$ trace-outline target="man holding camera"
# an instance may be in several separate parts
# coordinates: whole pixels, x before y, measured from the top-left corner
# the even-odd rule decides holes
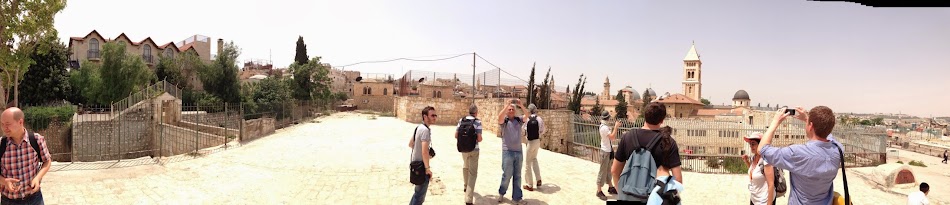
[[[523,159],[521,141],[522,127],[527,117],[527,111],[520,103],[517,99],[509,101],[509,104],[498,114],[499,130],[501,130],[503,154],[502,162],[503,174],[499,191],[499,202],[502,202],[510,180],[513,192],[512,199],[515,203],[520,203],[523,198],[521,186],[521,174]],[[515,107],[520,109],[524,115],[520,117],[515,116]]]
[[[833,182],[837,175],[841,158],[839,151],[841,145],[830,135],[835,125],[836,119],[832,110],[824,106],[817,106],[806,112],[803,108],[791,109],[781,108],[773,120],[758,146],[758,152],[764,159],[774,166],[789,171],[791,190],[788,203],[792,205],[805,204],[830,204],[833,198]],[[785,118],[791,116],[805,122],[805,130],[809,140],[804,144],[798,144],[785,147],[773,147],[771,143],[776,131]]]

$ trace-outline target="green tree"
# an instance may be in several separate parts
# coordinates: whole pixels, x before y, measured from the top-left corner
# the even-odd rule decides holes
[[[582,96],[584,92],[584,85],[586,85],[586,79],[583,74],[581,74],[571,96],[571,101],[569,104],[569,109],[573,111],[575,115],[576,114],[580,114],[581,102]]]
[[[532,65],[531,71],[529,75],[529,80],[527,88],[529,92],[527,96],[528,100],[528,104],[533,104],[537,105],[537,96],[538,90],[536,90],[535,81],[535,77],[534,79],[535,73],[535,64]]]
[[[69,81],[68,65],[67,63],[69,52],[67,47],[53,38],[45,38],[34,47],[30,57],[35,63],[30,65],[24,76],[20,88],[22,95],[19,100],[24,104],[41,104],[61,100],[70,100],[71,88]],[[48,52],[39,52],[44,49]]]
[[[295,63],[290,66],[290,69],[293,74],[293,80],[294,84],[293,89],[293,98],[300,100],[329,99],[332,97],[329,87],[330,80],[328,75],[329,73],[329,66],[320,62],[321,57],[317,56],[309,60],[307,64],[301,64]]]
[[[600,116],[604,111],[602,104],[601,106],[599,99],[601,98],[597,97],[595,101],[595,105],[591,108],[590,113],[590,115],[595,116]]]
[[[537,92],[538,97],[537,98],[537,102],[536,106],[540,109],[550,109],[551,95],[552,89],[550,86],[549,81],[552,77],[550,75],[550,68],[549,68],[546,75],[544,80],[539,88],[539,92]]]
[[[873,125],[872,121],[865,119],[863,120],[861,120],[860,123],[862,125]]]
[[[642,95],[642,99],[643,103],[639,113],[638,118],[643,118],[643,115],[646,110],[646,108],[652,101],[650,97],[650,95],[648,95],[648,92],[649,88],[647,89],[645,89]]]
[[[627,118],[627,104],[626,99],[622,93],[622,91],[618,91],[618,92],[615,98],[617,100],[617,104],[615,107],[616,118],[619,119],[623,119]]]
[[[16,0],[0,1],[0,86],[4,90],[12,90],[12,100],[9,92],[3,92],[2,99],[5,104],[12,103],[14,107],[18,105],[19,86],[29,68],[34,62],[31,56],[34,51],[34,46],[44,38],[58,36],[57,31],[54,27],[54,16],[66,6],[66,0],[36,0],[30,1]],[[42,47],[37,51],[44,54],[47,49]]]
[[[74,87],[80,88],[80,91],[87,102],[102,105],[108,105],[123,99],[136,92],[146,87],[155,76],[150,73],[142,58],[136,55],[131,55],[126,52],[126,46],[115,42],[110,42],[103,45],[101,57],[101,64],[97,63],[84,62],[80,69],[71,75],[70,81]]]
[[[217,56],[213,63],[205,69],[199,69],[198,73],[204,88],[208,93],[213,95],[225,102],[236,103],[241,101],[239,80],[237,74],[238,70],[236,58],[240,55],[240,50],[232,41],[225,44],[221,52]]]
[[[701,101],[705,106],[709,106],[711,103],[708,99],[702,98]]]
[[[307,53],[307,49],[306,45],[302,36],[298,36],[298,39],[296,43],[296,47],[295,62],[299,64],[307,64],[309,60],[309,57]]]
[[[163,55],[159,58],[159,62],[155,65],[154,70],[156,79],[160,81],[163,80],[174,85],[181,85],[184,79],[180,66],[175,57],[166,57]]]
[[[873,125],[881,125],[885,124],[883,122],[884,119],[880,117],[876,118],[873,118],[871,121]]]

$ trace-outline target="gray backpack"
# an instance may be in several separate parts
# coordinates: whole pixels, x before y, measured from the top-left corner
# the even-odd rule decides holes
[[[627,140],[634,140],[634,145],[637,147],[627,160],[621,173],[618,186],[621,189],[617,196],[617,200],[628,201],[639,201],[646,202],[651,193],[652,189],[657,185],[657,165],[653,157],[651,152],[658,142],[661,137],[659,133],[653,138],[647,146],[643,146],[639,144],[639,139],[634,131],[634,137]]]

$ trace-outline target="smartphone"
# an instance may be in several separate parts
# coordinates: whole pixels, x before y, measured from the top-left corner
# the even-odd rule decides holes
[[[786,112],[787,113],[792,116],[794,116],[796,114],[796,110],[794,109],[787,109]]]

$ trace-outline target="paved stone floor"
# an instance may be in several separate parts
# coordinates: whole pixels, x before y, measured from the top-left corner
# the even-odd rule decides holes
[[[368,115],[352,113],[339,113],[320,119],[320,123],[307,123],[280,130],[275,134],[239,147],[195,159],[159,165],[155,164],[96,170],[76,170],[51,172],[44,181],[43,188],[47,204],[408,204],[413,187],[408,181],[407,171],[410,149],[407,145],[415,125],[392,118],[368,119]],[[530,204],[605,204],[594,196],[597,164],[561,154],[540,150],[539,157],[544,184],[539,191],[525,193],[525,203]],[[462,204],[461,155],[455,150],[454,127],[434,126],[434,147],[439,155],[433,159],[434,181],[430,186],[426,204]],[[730,175],[685,173],[684,204],[746,204],[748,199],[746,178],[742,175]],[[498,204],[495,200],[501,176],[501,139],[486,131],[481,147],[479,171],[476,187],[476,204]],[[906,197],[873,188],[855,176],[851,183],[851,192],[855,199],[855,204],[904,204]],[[503,204],[510,203],[511,191],[509,191]],[[836,183],[835,190],[842,190],[840,183]],[[781,205],[788,198],[780,198]]]

